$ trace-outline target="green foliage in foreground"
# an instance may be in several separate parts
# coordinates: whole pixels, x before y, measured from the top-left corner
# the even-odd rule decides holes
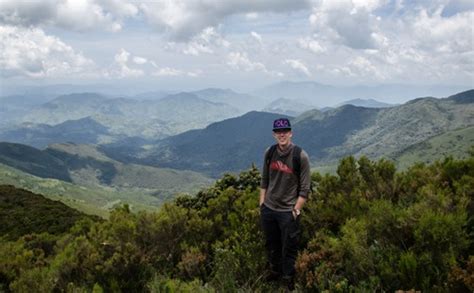
[[[67,232],[77,221],[87,218],[98,220],[98,217],[88,216],[76,210],[71,208],[60,202],[47,199],[41,195],[35,194],[23,189],[18,189],[11,185],[0,185],[0,234],[4,239],[15,240],[26,234],[46,232],[50,234],[57,235]]]
[[[325,291],[332,292],[389,292],[413,289],[429,292],[458,292],[474,290],[473,272],[474,268],[473,242],[474,155],[464,160],[445,159],[430,165],[417,164],[399,174],[392,163],[385,160],[374,162],[364,157],[357,160],[350,156],[341,161],[336,175],[312,174],[317,190],[302,212],[303,236],[302,247],[297,262],[297,290],[311,292]],[[265,283],[265,256],[261,232],[259,227],[258,186],[260,176],[257,169],[253,168],[237,176],[226,175],[208,189],[201,191],[193,197],[183,196],[165,205],[156,213],[144,212],[132,213],[127,205],[112,212],[108,221],[80,221],[66,235],[54,236],[49,234],[25,235],[15,241],[3,241],[0,246],[0,290],[22,292],[34,288],[40,292],[60,291],[75,292],[141,292],[213,292],[258,291],[269,292],[278,290],[278,285]]]

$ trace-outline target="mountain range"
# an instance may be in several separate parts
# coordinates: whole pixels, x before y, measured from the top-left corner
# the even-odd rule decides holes
[[[294,141],[308,152],[315,165],[336,163],[338,159],[348,155],[365,155],[373,159],[383,157],[394,158],[405,149],[440,134],[458,129],[467,128],[474,125],[474,89],[444,99],[428,98],[420,98],[401,105],[388,108],[367,108],[348,105],[327,111],[310,110],[293,119]],[[164,166],[177,169],[187,169],[205,173],[212,176],[217,176],[223,172],[241,170],[248,167],[253,163],[261,164],[263,151],[273,142],[270,129],[271,121],[283,115],[261,112],[250,112],[242,116],[214,123],[204,129],[194,130],[153,142],[144,146],[113,148],[104,145],[100,148],[111,157],[122,162],[132,162],[154,166]]]
[[[310,81],[304,82],[282,81],[262,88],[254,91],[252,94],[266,99],[273,100],[280,98],[295,100],[312,105],[317,108],[334,107],[346,101],[356,99],[382,99],[387,102],[399,104],[407,101],[416,97],[443,96],[447,96],[453,93],[467,90],[471,87],[459,86],[419,86],[403,84],[396,84],[372,86],[340,86],[328,85]]]
[[[180,171],[163,168],[120,163],[108,157],[95,146],[91,145],[79,145],[70,143],[56,144],[51,145],[44,150],[40,150],[29,146],[2,142],[0,146],[0,163],[10,166],[27,173],[43,178],[53,178],[63,181],[90,187],[103,186],[120,189],[132,188],[145,193],[151,193],[158,197],[169,197],[182,192],[190,192],[207,185],[212,181],[208,178],[198,173],[190,171]]]
[[[372,99],[354,99],[352,100],[346,101],[336,106],[337,107],[339,107],[345,105],[351,105],[360,107],[373,108],[386,108],[394,106],[393,104],[379,102],[379,101]]]
[[[474,89],[444,98],[422,97],[399,105],[377,102],[368,96],[358,97],[357,90],[346,96],[356,98],[339,104],[336,88],[312,83],[282,83],[265,93],[243,94],[227,89],[212,88],[193,92],[176,92],[146,93],[141,96],[121,98],[94,93],[79,93],[55,97],[40,96],[23,99],[21,95],[0,98],[0,142],[0,170],[0,184],[10,184],[47,195],[87,212],[102,215],[111,207],[119,203],[128,203],[139,209],[151,208],[182,192],[195,192],[226,172],[237,172],[247,169],[253,164],[261,166],[265,149],[274,143],[271,130],[272,120],[285,116],[292,121],[294,133],[293,140],[308,152],[313,168],[320,171],[333,171],[340,158],[350,155],[392,159],[401,167],[409,166],[415,161],[429,162],[448,154],[463,157],[474,143]],[[336,105],[332,107],[316,108],[317,101],[325,95],[323,106]],[[302,88],[306,90],[306,95],[297,95]]]
[[[295,116],[315,107],[296,100],[284,99],[279,99],[269,102],[261,98],[246,94],[240,94],[228,89],[219,89],[213,88],[188,93],[184,92],[172,94],[158,93],[148,93],[143,97],[154,98],[150,100],[139,98],[114,98],[95,93],[79,93],[60,96],[55,98],[39,96],[34,97],[16,96],[3,97],[0,102],[0,141],[4,141],[25,144],[38,148],[46,148],[49,144],[65,142],[100,144],[139,144],[179,134],[189,130],[203,128],[211,123],[221,121],[227,118],[237,117],[252,110],[261,109],[266,112]],[[360,100],[352,103],[361,103]]]

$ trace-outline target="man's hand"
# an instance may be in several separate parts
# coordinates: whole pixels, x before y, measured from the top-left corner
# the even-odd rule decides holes
[[[300,214],[302,212],[298,209],[294,208],[292,211],[293,218],[296,220]]]

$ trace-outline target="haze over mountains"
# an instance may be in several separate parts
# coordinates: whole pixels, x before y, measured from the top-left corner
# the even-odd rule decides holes
[[[335,93],[344,94],[344,90],[312,83],[285,83],[251,94],[238,93],[232,90],[213,88],[190,92],[150,92],[127,97],[113,96],[90,92],[69,94],[52,97],[40,97],[12,96],[0,98],[0,142],[0,164],[19,170],[1,179],[8,184],[29,174],[37,177],[23,180],[20,187],[33,189],[34,184],[26,183],[52,179],[89,189],[97,189],[104,199],[86,198],[85,202],[99,202],[102,207],[111,207],[118,198],[121,202],[132,194],[139,194],[138,198],[153,205],[180,192],[188,192],[205,185],[226,172],[237,172],[247,169],[254,163],[260,168],[264,149],[273,143],[270,127],[273,120],[283,116],[292,119],[294,130],[294,141],[309,153],[313,166],[319,170],[331,170],[340,158],[350,155],[393,159],[401,166],[407,166],[418,159],[429,162],[451,152],[440,152],[442,148],[449,146],[457,156],[463,156],[474,143],[474,89],[444,98],[424,97],[400,104],[382,102],[365,95],[360,98],[357,90],[339,103]],[[136,198],[132,201],[137,207],[141,200]],[[322,99],[322,94],[328,94],[328,99]],[[50,186],[49,181],[40,186]]]
[[[407,148],[440,134],[450,131],[467,128],[474,125],[474,91],[472,90],[445,99],[425,98],[417,99],[403,105],[386,108],[368,108],[346,105],[324,112],[315,109],[304,113],[293,119],[294,141],[308,151],[311,159],[316,165],[334,163],[343,156],[352,155],[366,155],[372,158],[386,157],[396,159],[398,154]],[[141,146],[116,148],[105,145],[101,148],[110,156],[118,160],[156,166],[160,165],[172,168],[194,170],[218,177],[224,171],[238,171],[246,168],[253,162],[261,166],[263,150],[273,142],[268,125],[282,114],[259,112],[250,112],[242,116],[214,123],[201,130],[195,130],[153,142],[145,147]]]

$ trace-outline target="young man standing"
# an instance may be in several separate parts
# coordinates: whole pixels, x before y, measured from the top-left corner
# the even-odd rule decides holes
[[[297,255],[299,232],[299,217],[302,208],[309,195],[311,181],[309,159],[306,152],[291,142],[292,134],[290,121],[284,117],[273,121],[273,136],[278,144],[267,149],[265,153],[261,183],[260,198],[261,220],[262,228],[265,235],[265,241],[270,267],[269,279],[276,280],[281,277],[291,291],[294,287],[295,263]]]

